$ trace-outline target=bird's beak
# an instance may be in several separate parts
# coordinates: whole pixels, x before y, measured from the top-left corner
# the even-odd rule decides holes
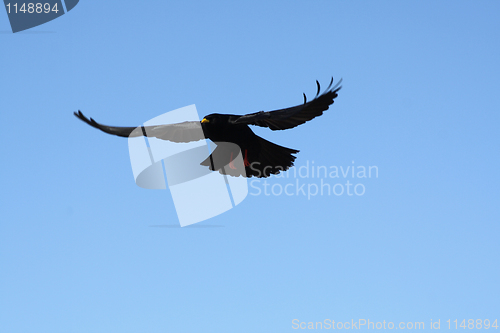
[[[203,124],[204,123],[209,123],[209,119],[208,121],[206,118],[202,118],[204,119],[200,122]]]

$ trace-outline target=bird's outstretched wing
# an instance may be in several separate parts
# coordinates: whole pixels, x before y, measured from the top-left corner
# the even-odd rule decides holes
[[[320,91],[320,85],[318,81],[316,81],[318,90],[315,98],[308,102],[304,93],[304,104],[298,105],[293,107],[266,112],[262,111],[246,115],[241,116],[234,121],[235,124],[245,124],[271,128],[271,130],[282,130],[292,128],[302,124],[318,116],[322,115],[323,111],[327,110],[337,96],[337,92],[341,89],[341,80],[334,86],[332,87],[333,81],[333,77],[328,87],[323,94],[319,95]]]
[[[190,142],[205,139],[201,125],[199,121],[190,121],[174,124],[153,126],[123,127],[109,126],[101,124],[90,118],[85,117],[81,111],[73,112],[76,117],[93,127],[98,129],[106,133],[122,137],[137,137],[142,136],[153,137],[174,142]]]

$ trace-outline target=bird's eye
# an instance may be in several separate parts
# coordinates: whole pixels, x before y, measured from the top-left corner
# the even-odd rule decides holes
[[[204,119],[200,122],[203,123],[207,123],[210,121],[206,118],[202,118]]]

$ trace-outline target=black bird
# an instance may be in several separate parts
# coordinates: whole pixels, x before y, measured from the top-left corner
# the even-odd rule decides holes
[[[333,102],[341,88],[340,84],[342,80],[332,87],[333,77],[328,87],[320,96],[320,85],[317,80],[317,93],[314,99],[308,102],[305,93],[303,104],[292,107],[266,112],[262,111],[245,115],[213,114],[207,115],[201,122],[195,121],[190,121],[174,124],[153,126],[125,127],[106,126],[84,116],[81,111],[74,112],[75,116],[90,125],[106,133],[123,137],[135,137],[142,136],[153,137],[174,142],[189,142],[201,140],[207,138],[216,143],[217,147],[207,159],[200,164],[209,167],[212,171],[217,170],[222,174],[228,174],[232,176],[261,177],[268,177],[272,174],[277,174],[293,166],[298,150],[282,147],[255,135],[248,125],[253,125],[270,128],[272,130],[283,130],[293,128],[323,114]],[[241,152],[244,162],[244,166],[236,166],[233,162]]]

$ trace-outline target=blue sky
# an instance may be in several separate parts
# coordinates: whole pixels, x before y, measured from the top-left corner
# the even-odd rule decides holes
[[[499,3],[495,1],[360,1],[145,2],[111,1],[81,1],[72,11],[55,20],[25,32],[11,34],[7,14],[0,13],[0,75],[2,176],[0,238],[0,332],[294,332],[292,322],[349,321],[424,322],[428,332],[430,320],[441,320],[441,330],[447,329],[446,319],[499,319],[499,173],[500,39]],[[349,182],[365,186],[364,195],[270,196],[250,194],[238,207],[193,227],[180,228],[169,191],[140,189],[133,180],[126,139],[109,136],[85,125],[71,114],[78,109],[105,124],[134,126],[169,111],[195,103],[200,116],[216,112],[240,114],[301,104],[303,91],[312,99],[316,91],[315,79],[326,85],[332,76],[344,82],[336,102],[323,116],[289,131],[273,131],[258,127],[254,132],[278,144],[299,150],[296,167],[312,164],[326,166],[377,166],[379,177],[323,179],[332,184]],[[267,182],[284,186],[296,179],[271,177]],[[321,178],[300,180],[318,185]]]

